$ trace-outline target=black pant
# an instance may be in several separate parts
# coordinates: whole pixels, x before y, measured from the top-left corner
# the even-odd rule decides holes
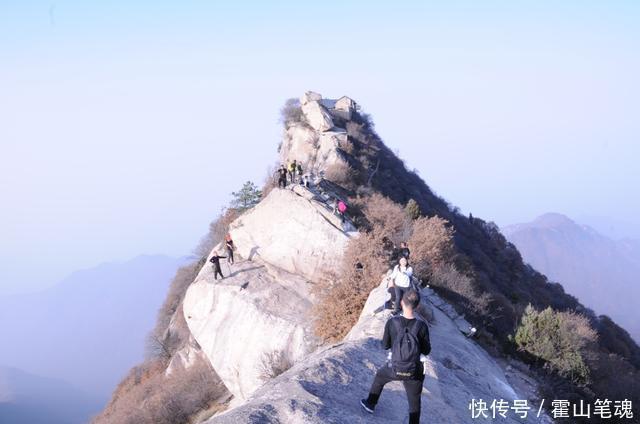
[[[280,177],[278,181],[278,185],[279,187],[286,188],[287,183],[286,176],[284,177]]]
[[[375,406],[377,403],[383,389],[386,384],[392,381],[402,381],[406,392],[409,406],[409,424],[418,424],[420,419],[421,405],[421,395],[424,379],[424,375],[420,371],[415,379],[407,380],[397,378],[392,368],[387,363],[383,367],[378,370],[373,381],[368,398],[368,402]]]
[[[395,312],[399,312],[401,309],[401,300],[405,292],[408,291],[409,287],[402,287],[396,286],[394,287],[395,295]]]
[[[217,280],[217,279],[218,273],[222,279],[223,277],[224,279],[223,273],[222,275],[221,268],[219,266],[215,266],[214,264],[214,279]]]
[[[233,264],[234,262],[233,250],[231,248],[227,248],[227,255],[228,263]]]

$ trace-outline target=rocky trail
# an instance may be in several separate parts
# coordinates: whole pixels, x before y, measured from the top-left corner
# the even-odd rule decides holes
[[[372,313],[385,300],[386,292],[384,283],[371,293],[359,321],[343,342],[320,350],[314,353],[256,391],[245,404],[211,419],[208,424],[225,423],[401,423],[407,420],[407,400],[401,382],[392,382],[386,386],[374,415],[370,415],[362,411],[358,401],[367,394],[375,372],[386,360],[386,353],[381,349],[380,340],[389,312]],[[516,393],[501,368],[485,351],[461,332],[457,323],[432,303],[432,299],[438,303],[438,296],[423,294],[422,301],[434,315],[429,325],[433,352],[428,356],[423,393],[422,422],[458,424],[476,422],[469,413],[470,399],[502,399],[511,402],[515,399],[526,399],[528,394]],[[534,412],[526,419],[521,419],[512,413],[501,422],[551,422],[546,416],[536,417]]]

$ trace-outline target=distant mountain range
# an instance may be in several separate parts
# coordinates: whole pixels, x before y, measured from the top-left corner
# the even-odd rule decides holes
[[[637,305],[640,292],[640,240],[623,239],[614,240],[605,236],[588,226],[579,224],[561,214],[550,213],[541,216],[529,223],[512,225],[502,229],[503,233],[518,249],[528,263],[551,279],[562,284],[567,292],[575,296],[583,303],[598,313],[608,315],[625,328],[636,341],[640,341],[640,322]]]
[[[76,412],[98,412],[124,374],[134,365],[143,360],[145,339],[155,322],[157,312],[166,294],[169,282],[184,260],[160,255],[144,255],[123,263],[106,263],[93,268],[75,272],[57,285],[38,293],[0,297],[0,334],[3,338],[0,353],[0,364],[14,369],[5,368],[5,392],[14,394],[17,383],[21,388],[20,405],[40,405],[45,406],[54,400],[64,398],[63,393],[88,402],[85,409],[69,411],[67,419],[56,421],[49,418],[48,423],[75,423]],[[31,392],[44,386],[52,389]],[[38,422],[30,418],[20,422]],[[2,409],[6,412],[8,407],[5,402]]]
[[[86,422],[87,418],[101,408],[103,401],[96,396],[90,395],[61,380],[39,377],[14,368],[0,367],[0,423],[7,424],[70,424]]]

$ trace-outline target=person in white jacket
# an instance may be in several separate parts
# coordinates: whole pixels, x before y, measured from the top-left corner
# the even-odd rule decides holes
[[[412,268],[405,257],[403,257],[399,260],[399,264],[394,267],[392,273],[389,277],[393,283],[395,294],[395,306],[393,315],[399,314],[401,309],[400,300],[406,291],[408,291],[411,285],[411,279],[413,272]]]

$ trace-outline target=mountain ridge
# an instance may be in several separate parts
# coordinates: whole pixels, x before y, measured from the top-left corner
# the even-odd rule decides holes
[[[372,343],[354,347],[353,356],[346,354],[343,371],[332,374],[331,364],[342,361],[325,347],[289,351],[287,342],[295,333],[298,341],[312,337],[308,327],[313,321],[317,337],[319,317],[337,327],[342,319],[357,326],[358,318],[373,331],[367,337],[380,338],[380,327],[372,324],[385,318],[365,313],[367,299],[381,307],[384,289],[377,286],[388,265],[387,245],[409,240],[412,261],[425,285],[437,295],[438,309],[448,311],[446,319],[436,312],[440,322],[468,323],[464,332],[457,324],[448,327],[467,350],[481,349],[470,375],[482,368],[499,369],[497,359],[514,362],[532,384],[525,397],[552,396],[559,398],[592,400],[596,394],[637,398],[638,394],[625,392],[633,386],[640,362],[640,347],[617,333],[623,330],[610,320],[598,316],[524,262],[515,246],[507,241],[494,223],[461,215],[457,209],[438,196],[387,147],[373,129],[373,123],[356,102],[346,97],[326,102],[319,93],[307,92],[299,99],[288,100],[283,109],[283,139],[278,149],[279,164],[301,163],[309,188],[297,180],[280,189],[269,174],[261,202],[248,211],[227,210],[211,227],[209,251],[174,280],[155,334],[161,335],[162,354],[131,371],[147,375],[151,386],[182,371],[185,379],[216,376],[208,385],[222,382],[228,391],[206,398],[177,387],[158,391],[131,377],[123,382],[96,424],[125,416],[147,396],[154,399],[154,407],[142,412],[154,423],[171,423],[186,415],[191,422],[243,419],[258,423],[311,422],[313,408],[337,408],[336,399],[320,386],[348,380],[345,370],[358,370],[357,393],[373,378],[373,365],[380,365],[382,357]],[[515,343],[513,336],[525,313],[548,308],[553,314],[576,314],[586,333],[602,336],[571,353],[587,359],[592,381],[576,380]],[[239,260],[250,262],[255,257],[256,270],[244,271],[245,263],[231,266],[229,280],[215,281],[209,259],[224,248],[223,239],[228,232],[238,244]],[[465,369],[463,365],[441,358],[434,377],[441,394],[453,389],[456,379],[447,380],[448,369]],[[449,409],[449,422],[458,422],[468,411],[469,391],[457,390],[457,401],[441,404]],[[357,229],[359,235],[338,249],[320,232],[343,233]],[[312,308],[290,308],[294,313],[273,315],[269,305],[276,302],[312,303]],[[285,291],[292,283],[319,290],[300,300]],[[320,207],[338,224],[304,227],[315,218]],[[338,218],[332,208],[340,200],[348,203],[347,217]],[[432,355],[431,364],[453,350],[447,343]],[[336,265],[319,269],[311,265],[319,258],[331,258]],[[176,397],[185,398],[182,408],[168,409],[163,404]],[[188,373],[195,368],[190,358],[196,358],[207,369],[197,376]],[[310,372],[316,373],[317,384],[298,385]],[[269,397],[268,387],[284,387],[277,400]],[[342,422],[337,411],[325,417],[331,422]],[[307,358],[319,367],[312,372],[305,368]],[[302,197],[310,201],[303,207],[292,206]],[[338,330],[343,345],[354,342]],[[341,307],[336,309],[322,302],[333,301]],[[361,361],[370,365],[367,371],[360,369]],[[360,420],[355,408],[349,418]],[[275,205],[272,212],[264,212],[266,205]],[[614,379],[611,368],[621,369]],[[368,255],[363,258],[352,246]],[[280,336],[278,329],[289,328]],[[324,315],[317,312],[324,305]],[[474,338],[460,336],[460,331]]]

